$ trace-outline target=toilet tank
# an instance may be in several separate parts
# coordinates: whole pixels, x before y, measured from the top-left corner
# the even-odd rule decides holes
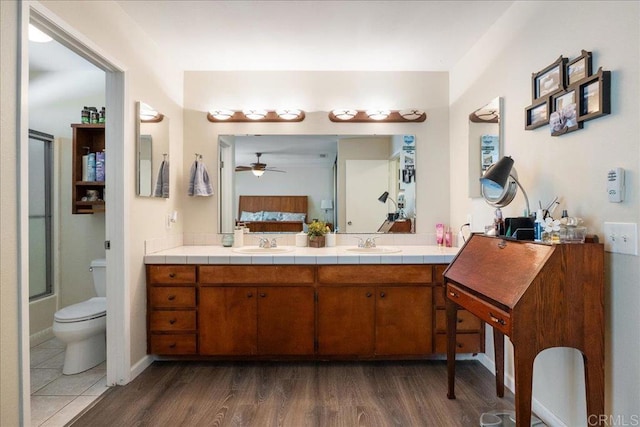
[[[90,267],[92,274],[94,287],[98,297],[106,297],[106,259],[96,259],[91,262]]]

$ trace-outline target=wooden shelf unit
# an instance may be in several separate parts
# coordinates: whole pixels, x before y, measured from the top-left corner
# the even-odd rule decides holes
[[[105,124],[72,124],[73,134],[72,161],[72,214],[91,214],[105,211],[104,195],[105,185],[105,181],[82,181],[82,161],[83,157],[87,152],[87,146],[90,152],[99,152],[105,149]],[[82,198],[86,196],[88,190],[98,190],[99,201],[82,201]]]

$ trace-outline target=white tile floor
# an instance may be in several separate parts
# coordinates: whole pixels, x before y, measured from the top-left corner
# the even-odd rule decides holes
[[[62,369],[64,358],[65,344],[54,338],[31,348],[31,425],[51,427],[64,426],[108,389],[106,383],[106,362],[87,371],[73,375],[62,375]]]

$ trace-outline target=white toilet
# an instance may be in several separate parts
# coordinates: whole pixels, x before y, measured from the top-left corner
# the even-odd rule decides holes
[[[66,344],[66,350],[63,370],[63,374],[68,375],[80,373],[98,365],[106,360],[106,259],[98,259],[91,262],[91,268],[94,286],[98,296],[83,302],[71,305],[57,311],[54,316],[53,332],[56,337]]]

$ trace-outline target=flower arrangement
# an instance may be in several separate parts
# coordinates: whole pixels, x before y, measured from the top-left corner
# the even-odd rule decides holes
[[[324,221],[315,221],[308,225],[308,231],[307,233],[309,237],[309,247],[314,247],[319,248],[325,246],[325,234],[331,231]]]
[[[308,233],[306,233],[310,236],[323,236],[331,230],[329,228],[324,221],[313,221],[308,227]]]

